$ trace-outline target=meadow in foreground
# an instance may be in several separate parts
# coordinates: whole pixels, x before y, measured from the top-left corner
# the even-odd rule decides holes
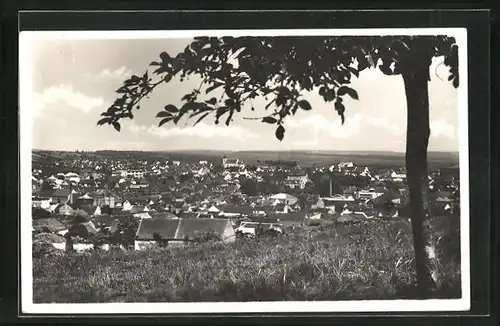
[[[183,248],[161,248],[142,251],[127,251],[113,250],[106,252],[95,251],[81,255],[57,255],[33,259],[34,303],[141,302],[158,302],[304,300],[352,300],[401,299],[414,297],[414,264],[410,229],[406,223],[371,220],[355,225],[334,225],[316,228],[305,228],[282,237],[238,240],[231,244],[208,243],[196,244]],[[452,238],[448,242],[445,255],[439,250],[440,259],[441,289],[435,296],[441,298],[460,298],[460,258],[458,238]],[[436,227],[436,238],[444,231]]]

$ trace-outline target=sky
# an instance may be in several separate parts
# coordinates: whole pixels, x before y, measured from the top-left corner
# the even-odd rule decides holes
[[[120,133],[108,125],[97,126],[100,115],[116,98],[115,90],[132,74],[143,74],[150,62],[155,61],[161,52],[165,51],[174,56],[188,45],[192,39],[56,39],[32,40],[32,92],[20,96],[29,96],[31,105],[20,110],[30,110],[32,118],[33,149],[61,150],[173,150],[194,149],[217,150],[307,150],[350,151],[405,151],[406,105],[402,76],[386,76],[377,69],[368,69],[360,73],[359,78],[353,77],[351,85],[359,93],[359,100],[345,99],[346,120],[343,126],[331,103],[325,103],[316,90],[303,96],[312,104],[313,110],[299,112],[285,121],[286,132],[284,140],[280,142],[274,136],[275,126],[241,118],[252,116],[248,105],[228,128],[225,124],[215,125],[213,119],[208,118],[196,126],[188,124],[158,126],[159,119],[154,116],[167,104],[181,105],[181,97],[199,86],[199,79],[192,77],[181,82],[177,79],[158,87],[153,95],[142,103],[133,120],[123,119]],[[458,151],[458,92],[447,79],[448,73],[442,58],[435,58],[431,66],[430,97],[431,135],[429,146],[429,151]],[[253,101],[256,115],[263,116],[265,100],[259,99]]]

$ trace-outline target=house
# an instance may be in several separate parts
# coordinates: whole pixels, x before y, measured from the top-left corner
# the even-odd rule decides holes
[[[90,221],[86,222],[80,223],[71,227],[70,232],[73,236],[78,236],[81,238],[89,238],[90,236],[95,235],[98,231],[93,222]]]
[[[32,207],[46,209],[50,207],[51,203],[51,198],[49,197],[43,197],[35,196],[33,197],[32,198]]]
[[[398,173],[394,171],[391,174],[391,178],[392,178],[394,182],[404,182],[402,181],[406,180],[406,173]]]
[[[114,217],[109,215],[102,215],[100,216],[96,216],[92,218],[92,222],[96,228],[97,229],[109,229],[115,220],[119,220]]]
[[[222,164],[224,168],[225,169],[229,169],[233,168],[242,169],[246,166],[245,165],[242,161],[237,158],[228,158],[224,156],[222,160]]]
[[[162,212],[160,213],[156,212],[154,213],[150,213],[151,218],[156,219],[178,219],[179,217],[169,212]]]
[[[306,185],[310,180],[307,174],[291,174],[293,175],[288,175],[286,180],[285,181],[285,186],[286,186],[293,189],[297,188],[304,189]]]
[[[133,206],[130,202],[129,200],[125,200],[122,205],[122,210],[125,211],[129,211],[131,210]]]
[[[298,202],[298,198],[294,196],[284,193],[279,193],[269,197],[269,200],[271,200],[273,204],[273,205],[277,205],[278,203],[282,203],[290,205],[292,205]]]
[[[81,205],[92,205],[94,201],[94,199],[87,193],[84,194],[84,195],[77,198],[76,200],[76,204]]]
[[[52,203],[59,203],[63,204],[72,201],[71,190],[69,189],[56,189],[52,194],[50,197]]]
[[[120,201],[120,197],[116,195],[109,190],[107,189],[100,189],[102,190],[98,190],[91,196],[95,199],[93,205],[96,206],[109,206],[110,208],[114,208],[116,203]]]
[[[276,203],[278,204],[274,205],[274,212],[276,213],[285,214],[293,211],[293,210],[290,206],[290,205],[283,203]]]
[[[58,206],[55,211],[57,214],[64,215],[72,215],[74,212],[74,210],[69,204],[65,203],[58,205]]]
[[[181,218],[179,219],[142,219],[139,225],[136,235],[134,245],[136,250],[141,250],[156,245],[156,234],[169,245],[187,244],[195,238],[197,234],[211,231],[216,233],[221,237],[222,241],[226,243],[235,241],[235,233],[229,219],[187,219]]]
[[[376,192],[375,189],[372,188],[368,190],[361,190],[356,193],[356,194],[357,199],[366,199],[371,200],[369,199],[374,199],[383,195],[385,193],[380,192]]]
[[[33,236],[33,244],[39,244],[39,243],[52,245],[55,248],[61,250],[65,250],[66,242],[65,238],[63,236],[54,234],[55,233],[38,233]]]
[[[266,217],[265,216],[265,221],[274,220],[278,222],[286,222],[284,221],[291,222],[298,222],[299,224],[303,222],[306,217],[306,216],[305,212],[293,212],[289,213],[268,213]]]
[[[32,210],[32,218],[34,219],[47,218],[51,217],[51,213],[47,210],[43,208],[37,207],[33,207]]]
[[[355,167],[355,164],[352,162],[341,162],[337,164],[338,170],[339,171],[341,171],[347,169],[351,169]]]
[[[324,209],[328,211],[337,212],[339,212],[347,206],[355,202],[355,199],[351,196],[337,195],[333,195],[335,196],[327,197],[323,197],[318,200],[315,206],[319,209]]]
[[[123,170],[120,175],[123,177],[129,178],[131,177],[136,178],[140,178],[140,179],[144,178],[144,171],[136,169],[132,169],[134,170]]]
[[[254,209],[252,206],[246,205],[226,205],[228,204],[219,207],[220,211],[221,211],[219,215],[222,216],[230,218],[237,217],[245,217],[249,216],[253,214]]]
[[[133,216],[137,218],[144,219],[150,219],[153,217],[147,213],[149,212],[142,212],[140,213],[134,214]]]
[[[321,213],[315,213],[317,214],[306,215],[305,218],[308,219],[314,220],[319,219],[321,219],[322,215]]]

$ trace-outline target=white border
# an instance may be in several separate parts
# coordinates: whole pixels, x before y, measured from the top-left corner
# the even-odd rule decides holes
[[[470,309],[469,189],[468,184],[469,177],[468,122],[467,30],[463,28],[416,28],[414,29],[313,29],[291,30],[226,30],[154,31],[26,31],[19,34],[20,118],[20,140],[21,210],[21,311],[25,314],[64,314],[175,313],[275,313],[288,312],[299,313],[322,312],[378,312],[461,311]],[[33,54],[31,46],[34,40],[118,39],[146,39],[191,38],[198,36],[276,36],[280,35],[295,36],[360,36],[383,35],[438,35],[436,34],[454,36],[459,46],[459,59],[460,79],[458,103],[459,107],[459,154],[461,209],[461,256],[462,299],[444,300],[384,300],[312,302],[255,302],[233,303],[119,303],[93,304],[33,304],[33,294],[31,218],[31,158],[32,123],[30,108],[34,99],[32,86]]]

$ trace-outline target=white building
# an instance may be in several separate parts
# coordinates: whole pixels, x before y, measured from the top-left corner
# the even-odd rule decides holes
[[[231,168],[238,168],[242,169],[246,166],[245,165],[242,161],[237,158],[231,158],[223,157],[222,163],[224,168],[226,169]]]
[[[291,175],[287,176],[287,178],[285,182],[285,185],[291,188],[297,188],[304,189],[306,185],[310,180],[306,173],[302,175]]]
[[[131,178],[129,177],[139,178],[143,178],[144,176],[144,171],[135,169],[133,170],[123,170],[120,175],[122,176],[120,177]]]
[[[383,195],[383,193],[381,192],[377,192],[373,189],[368,189],[370,190],[361,190],[356,193],[357,198],[360,199],[374,199]]]

